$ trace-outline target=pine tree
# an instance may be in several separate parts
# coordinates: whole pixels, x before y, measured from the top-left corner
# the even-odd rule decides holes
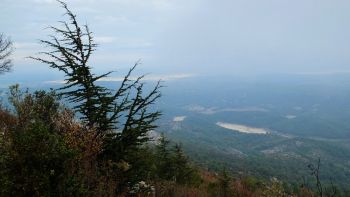
[[[229,176],[227,171],[225,167],[221,172],[220,175],[219,180],[218,184],[219,182],[219,196],[225,197],[229,196],[230,192],[230,184],[231,180],[230,176]]]
[[[181,184],[190,183],[193,175],[194,171],[190,165],[187,157],[184,153],[180,144],[175,144],[174,151],[173,161],[174,169],[174,181]]]
[[[12,61],[9,57],[12,53],[13,52],[12,41],[8,38],[7,38],[2,34],[0,32],[0,74],[7,72],[9,72],[12,66]]]
[[[110,72],[100,75],[93,74],[89,62],[90,58],[97,46],[94,41],[93,36],[87,25],[80,27],[75,15],[70,11],[64,2],[59,1],[64,9],[66,10],[66,14],[69,18],[69,22],[62,21],[63,28],[51,27],[55,34],[51,36],[51,40],[41,40],[41,43],[47,46],[53,50],[46,52],[41,52],[48,58],[32,57],[34,59],[47,64],[52,68],[57,69],[65,74],[65,84],[62,88],[58,89],[59,93],[70,102],[74,104],[74,108],[80,115],[81,120],[89,127],[93,127],[97,130],[99,135],[110,136],[111,131],[122,131],[118,133],[113,132],[112,139],[118,139],[121,151],[125,150],[130,147],[139,145],[148,140],[146,133],[156,127],[155,122],[161,114],[160,111],[150,112],[149,108],[160,96],[159,90],[161,86],[159,81],[155,86],[148,94],[144,95],[143,91],[145,84],[141,81],[144,76],[140,76],[135,80],[130,79],[132,73],[138,64],[138,62],[132,67],[124,78],[119,88],[114,91],[102,86],[97,83],[99,79],[109,76],[113,72]]]
[[[174,176],[173,177],[174,168],[173,170],[174,167],[172,163],[171,158],[172,156],[170,151],[169,148],[170,141],[166,138],[164,134],[162,133],[160,139],[159,137],[158,143],[156,147],[156,155],[157,159],[156,164],[157,171],[156,173],[158,178],[165,180],[172,180]]]
[[[66,12],[66,16],[69,16],[68,22],[62,21],[62,27],[50,27],[54,34],[50,36],[51,40],[41,40],[40,42],[50,48],[50,51],[40,53],[45,57],[30,57],[33,59],[49,65],[51,68],[59,70],[65,74],[65,85],[57,90],[58,94],[74,105],[73,108],[78,114],[83,124],[90,130],[97,131],[95,136],[103,139],[103,150],[100,156],[101,160],[110,162],[114,165],[124,164],[131,167],[126,171],[122,170],[117,167],[115,173],[122,176],[121,185],[132,184],[132,180],[141,179],[142,177],[133,177],[138,170],[137,159],[143,144],[149,140],[147,133],[156,128],[155,122],[160,116],[162,112],[155,110],[151,110],[150,107],[161,95],[159,91],[161,87],[160,80],[148,93],[144,93],[145,85],[143,81],[143,75],[134,80],[131,78],[132,73],[136,68],[139,62],[134,65],[124,77],[120,85],[116,90],[112,90],[100,85],[98,81],[103,78],[109,76],[112,72],[99,75],[93,73],[89,61],[97,47],[92,34],[87,25],[80,26],[75,15],[71,12],[66,3],[59,1]]]

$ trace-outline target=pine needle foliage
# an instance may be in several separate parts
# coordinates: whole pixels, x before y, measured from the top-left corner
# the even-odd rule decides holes
[[[0,33],[0,74],[10,71],[12,66],[12,60],[9,58],[13,51],[13,44],[11,40],[4,35],[5,34]]]
[[[81,120],[89,127],[97,129],[99,135],[105,136],[110,135],[111,131],[121,131],[119,132],[113,132],[113,138],[118,138],[120,141],[125,142],[125,146],[130,145],[136,145],[148,140],[146,133],[156,127],[154,123],[161,115],[160,111],[152,111],[148,109],[161,95],[159,91],[161,87],[160,81],[146,94],[143,92],[145,84],[142,80],[144,75],[132,80],[131,75],[139,63],[138,61],[124,77],[120,85],[115,91],[102,86],[97,82],[101,79],[109,76],[112,72],[99,75],[94,74],[89,63],[90,58],[96,49],[97,45],[94,41],[93,35],[87,25],[80,26],[75,15],[71,11],[64,2],[58,1],[65,10],[69,20],[68,21],[61,21],[62,27],[49,27],[55,33],[50,36],[50,40],[40,40],[41,43],[52,49],[50,52],[42,52],[43,57],[30,57],[48,65],[52,68],[57,69],[65,74],[65,85],[57,91],[70,102],[74,104],[74,110],[79,113]]]

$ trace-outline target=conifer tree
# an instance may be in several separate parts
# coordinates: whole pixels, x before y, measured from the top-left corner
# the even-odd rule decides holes
[[[12,66],[12,61],[9,57],[12,53],[13,49],[13,45],[11,40],[10,39],[5,37],[4,35],[0,33],[0,74],[4,73],[5,72],[9,72]]]
[[[162,133],[158,141],[158,143],[156,147],[156,151],[157,163],[156,161],[157,169],[157,174],[158,178],[167,180],[171,180],[173,177],[173,167],[171,159],[172,156],[170,151],[169,148],[170,141],[166,138],[164,134]]]
[[[137,62],[124,77],[119,87],[114,90],[106,88],[98,83],[99,80],[109,76],[112,72],[99,75],[94,74],[90,65],[90,59],[96,49],[97,45],[94,41],[94,37],[87,25],[83,26],[79,25],[77,18],[64,2],[58,1],[65,10],[68,17],[68,21],[61,21],[61,27],[49,27],[53,32],[49,40],[41,40],[40,42],[52,50],[42,52],[40,57],[30,57],[41,62],[47,64],[52,68],[65,73],[65,84],[57,90],[57,93],[73,105],[73,109],[77,113],[83,124],[87,127],[86,131],[96,131],[96,137],[103,139],[103,148],[99,156],[102,163],[109,163],[114,167],[114,177],[118,177],[119,186],[116,193],[125,191],[125,188],[129,187],[142,179],[137,173],[142,166],[138,160],[139,155],[142,149],[142,145],[149,140],[147,133],[156,128],[155,122],[161,115],[160,111],[149,109],[161,95],[159,90],[161,89],[160,81],[147,93],[144,92],[145,86],[143,79],[143,75],[135,79],[131,75],[139,63]],[[128,166],[127,169],[120,166]]]
[[[112,137],[114,143],[118,142],[119,151],[123,152],[127,149],[139,145],[148,140],[146,133],[155,128],[154,122],[158,119],[161,114],[158,110],[150,112],[149,108],[160,96],[159,90],[161,86],[159,81],[151,91],[146,94],[143,92],[145,84],[142,80],[144,76],[141,76],[134,80],[131,79],[131,75],[138,63],[133,66],[125,76],[120,85],[116,90],[109,89],[98,84],[98,80],[108,76],[113,72],[109,72],[101,75],[97,75],[92,72],[92,68],[89,64],[90,57],[96,49],[97,45],[94,41],[93,35],[86,24],[84,27],[79,25],[76,17],[69,9],[66,3],[59,1],[69,18],[69,22],[61,21],[63,27],[49,27],[55,34],[50,36],[51,40],[41,40],[40,42],[53,50],[46,52],[41,52],[47,57],[31,57],[34,59],[47,64],[52,68],[59,70],[65,74],[65,85],[57,91],[70,102],[74,104],[74,108],[80,115],[81,119],[88,127],[92,127],[97,130],[99,135]],[[122,131],[118,133],[110,131]]]
[[[174,176],[175,182],[182,184],[187,183],[188,183],[191,181],[193,170],[189,164],[189,160],[188,159],[184,153],[180,144],[176,144],[175,143],[173,160],[174,164]]]
[[[231,180],[230,176],[229,176],[227,171],[226,168],[222,168],[224,169],[222,170],[219,178],[219,196],[225,197],[229,196],[230,190],[229,185]]]

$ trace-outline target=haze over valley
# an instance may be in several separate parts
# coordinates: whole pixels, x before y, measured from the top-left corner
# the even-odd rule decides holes
[[[158,194],[162,196],[196,194],[195,196],[279,196],[346,196],[350,195],[350,28],[350,1],[304,0],[283,1],[271,0],[218,0],[75,0],[64,2],[53,0],[1,0],[0,5],[0,130],[0,185],[0,193],[34,196],[64,190],[64,196],[73,190],[83,196],[98,196],[104,192],[111,192],[109,196],[146,196]],[[45,173],[35,171],[45,166]],[[23,176],[16,172],[23,169]]]

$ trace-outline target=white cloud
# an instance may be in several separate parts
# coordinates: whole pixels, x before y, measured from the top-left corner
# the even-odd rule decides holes
[[[55,0],[33,0],[34,3],[44,4],[48,4],[57,3],[57,1]]]
[[[113,43],[116,39],[116,37],[110,36],[95,36],[95,38],[94,38],[97,43]]]
[[[32,64],[33,62],[34,61],[30,61],[27,57],[32,56],[39,52],[42,46],[41,45],[37,43],[25,42],[15,42],[14,45],[15,50],[14,51],[12,57],[16,65],[17,64],[21,64],[25,63],[28,64]]]
[[[147,75],[141,80],[146,81],[157,81],[161,80],[163,81],[174,80],[178,80],[195,76],[196,75],[190,74],[176,74],[172,75],[151,75],[147,76]],[[123,81],[124,78],[122,77],[106,77],[98,80],[98,81],[107,82],[118,82]],[[63,84],[67,81],[61,80],[49,80],[51,81],[46,81],[43,83],[50,84]],[[133,76],[128,79],[132,80],[136,80],[138,78]]]
[[[63,1],[68,4],[73,3],[94,3],[99,1],[97,0],[72,0],[68,1]],[[58,3],[56,4],[60,3],[56,0],[31,0],[35,3],[40,3],[49,4]]]
[[[157,9],[168,9],[173,8],[174,5],[171,3],[174,1],[166,0],[151,0],[152,5]]]
[[[153,46],[153,43],[150,41],[144,40],[146,39],[131,37],[124,37],[108,36],[104,36],[96,35],[94,38],[95,42],[99,44],[108,44],[113,43],[115,47],[115,48],[130,49],[135,49],[148,48]]]
[[[199,105],[190,105],[192,106],[188,106],[185,108],[189,111],[196,112],[202,114],[210,115],[222,112],[267,112],[270,111],[264,108],[256,107],[250,107],[232,108],[224,108],[210,107],[207,108]]]
[[[196,112],[199,113],[209,115],[217,113],[217,108],[214,107],[208,108],[198,105],[194,105],[186,107],[188,111]]]
[[[31,49],[35,48],[35,49],[40,47],[40,44],[32,42],[15,42],[14,45],[15,48],[20,50],[21,49]]]
[[[51,80],[49,81],[45,81],[42,83],[47,84],[63,84],[67,82],[64,80]]]
[[[267,112],[270,110],[264,109],[266,108],[254,107],[245,107],[243,108],[225,108],[218,111],[223,112]]]
[[[93,18],[97,21],[97,22],[109,24],[114,24],[112,23],[119,24],[129,24],[133,23],[132,21],[125,16],[113,16],[107,15],[109,16],[102,15],[98,15]]]
[[[83,5],[84,4],[97,4],[102,5],[104,4],[109,6],[113,6],[117,5],[122,6],[134,6],[136,5],[146,7],[152,6],[154,8],[159,10],[170,9],[174,7],[179,1],[180,0],[71,0],[66,2],[68,5],[73,4]],[[57,0],[31,0],[32,2],[40,4],[51,4],[58,3]]]
[[[171,75],[147,75],[142,79],[145,81],[157,81],[161,80],[165,81],[172,80],[177,80],[192,77],[196,75],[190,74],[173,74]],[[116,81],[121,81],[125,78],[121,77],[108,77],[100,79],[100,81],[107,81],[111,82]],[[130,79],[135,80],[138,78],[136,77],[130,77]]]
[[[322,71],[306,72],[301,72],[295,73],[293,74],[302,75],[310,75],[317,76],[330,75],[345,74],[349,74],[350,72],[350,70],[330,70],[326,71]]]

